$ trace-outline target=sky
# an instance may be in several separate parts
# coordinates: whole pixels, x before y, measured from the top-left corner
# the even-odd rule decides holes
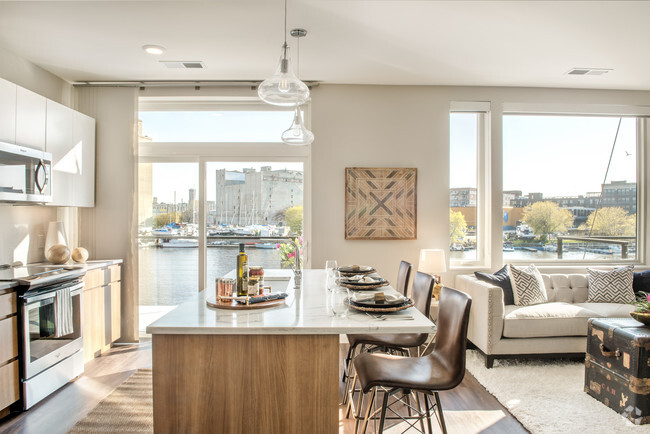
[[[619,118],[611,117],[545,116],[503,115],[503,190],[522,190],[523,194],[541,191],[545,197],[583,195],[589,192],[600,192],[615,139]],[[475,161],[476,125],[475,114],[454,114],[451,121],[451,171],[450,182],[452,187],[476,186],[476,166],[468,167],[466,161]],[[636,182],[636,121],[632,118],[623,118],[606,181],[621,181]]]

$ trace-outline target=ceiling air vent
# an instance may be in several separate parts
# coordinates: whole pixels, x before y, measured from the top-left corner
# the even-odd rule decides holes
[[[159,61],[168,68],[179,69],[204,69],[205,65],[200,61]]]
[[[567,72],[568,75],[603,75],[613,70],[611,69],[597,68],[574,68]]]

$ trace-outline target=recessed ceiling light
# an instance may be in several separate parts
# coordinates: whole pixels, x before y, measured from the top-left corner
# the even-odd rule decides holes
[[[145,45],[141,47],[143,48],[142,49],[149,54],[155,55],[159,55],[163,54],[166,50],[163,46],[155,45]]]

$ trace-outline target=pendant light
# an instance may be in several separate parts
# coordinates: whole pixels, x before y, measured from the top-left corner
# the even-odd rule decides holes
[[[302,110],[300,105],[296,105],[292,124],[289,128],[283,132],[281,138],[284,143],[296,146],[305,146],[311,144],[314,139],[313,133],[305,127],[304,122],[303,110]],[[300,38],[306,36],[307,31],[303,29],[293,29],[290,34],[292,36],[297,38],[298,68],[299,73],[299,42]]]
[[[292,106],[302,104],[308,100],[309,96],[309,88],[301,81],[296,76],[292,70],[289,55],[289,48],[286,41],[287,25],[287,0],[284,1],[284,41],[282,48],[279,64],[274,75],[261,83],[258,88],[258,95],[261,100],[269,104],[281,106]]]
[[[281,137],[283,142],[289,145],[300,146],[305,146],[311,144],[314,139],[314,134],[304,126],[303,114],[300,106],[296,106],[294,117],[291,127],[283,132]]]

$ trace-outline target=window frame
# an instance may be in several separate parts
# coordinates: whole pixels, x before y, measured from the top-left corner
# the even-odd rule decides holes
[[[473,269],[479,267],[490,267],[491,247],[490,212],[491,194],[490,169],[491,153],[490,149],[491,137],[490,131],[491,119],[491,103],[482,101],[451,101],[449,110],[450,122],[452,113],[472,113],[477,114],[476,162],[477,166],[476,183],[476,217],[477,221],[476,236],[476,242],[477,246],[475,259],[461,260],[452,260],[448,246],[447,252],[450,256],[449,261],[450,269]],[[451,186],[448,188],[448,208],[451,209],[449,200],[450,198]],[[451,158],[451,133],[449,137],[450,156]]]
[[[648,250],[650,243],[645,242],[645,236],[649,222],[646,210],[646,182],[648,178],[647,159],[648,154],[646,150],[650,143],[648,135],[650,123],[650,107],[625,105],[568,104],[503,103],[501,115],[502,140],[503,138],[503,117],[511,115],[544,116],[609,117],[631,117],[636,118],[636,130],[637,134],[636,151],[636,202],[637,206],[636,255],[635,259],[599,260],[595,259],[585,260],[547,259],[534,261],[542,266],[559,267],[582,267],[590,265],[614,265],[621,264],[644,265],[648,256]],[[507,263],[520,264],[530,264],[531,260],[521,259],[509,259]],[[497,247],[502,251],[503,241],[503,236]],[[504,167],[501,166],[501,179],[503,180]],[[501,146],[501,152],[503,156],[503,140]],[[502,234],[502,225],[500,230]]]
[[[206,170],[207,162],[302,162],[303,168],[303,268],[311,268],[311,146],[290,146],[280,142],[138,142],[138,163],[177,163],[194,162],[198,164],[199,240],[199,291],[207,287],[207,253],[206,236],[207,232],[206,221],[207,202],[206,193],[207,181]],[[215,111],[224,110],[231,111],[235,108],[248,111],[277,111],[278,107],[269,105],[252,98],[231,98],[205,97],[195,98],[173,97],[140,97],[138,112],[143,111]],[[310,129],[311,119],[311,103],[303,105],[305,125]]]

